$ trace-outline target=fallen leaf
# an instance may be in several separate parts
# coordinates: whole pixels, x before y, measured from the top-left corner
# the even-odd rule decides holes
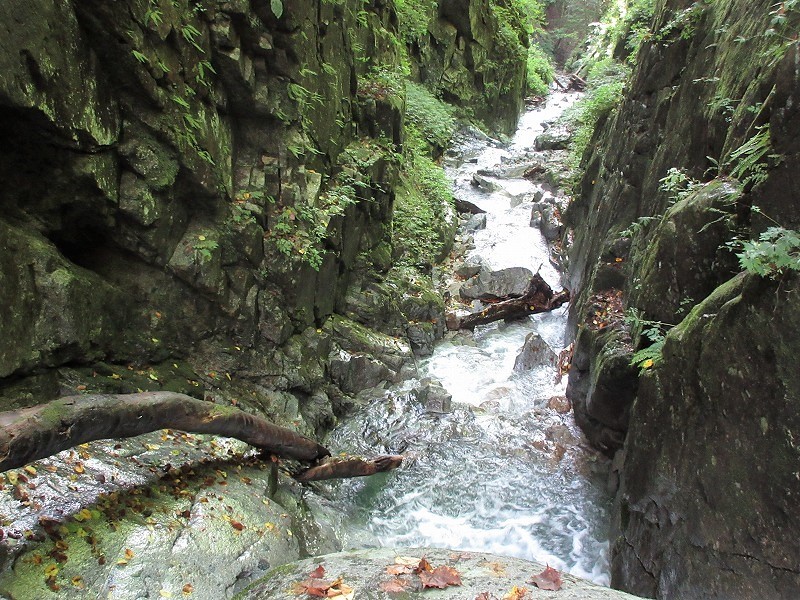
[[[506,571],[504,565],[499,562],[490,562],[488,566],[492,572],[493,575],[500,577],[506,575]]]
[[[528,591],[527,588],[522,587],[514,586],[509,593],[504,596],[502,600],[522,600],[526,596]]]
[[[83,590],[81,589],[85,589],[85,585],[82,577],[80,576],[74,576],[71,580],[72,585],[77,588]]]
[[[231,519],[230,523],[233,528],[237,531],[242,531],[245,527],[242,523]]]
[[[431,564],[427,560],[424,556],[419,562],[414,570],[415,573],[431,572],[434,570]]]
[[[476,596],[474,600],[492,600],[492,596],[490,596],[488,592],[483,592]]]
[[[538,574],[533,576],[530,581],[532,583],[541,589],[546,590],[557,591],[561,589],[562,583],[560,572],[554,569],[548,565],[545,570]]]
[[[192,584],[188,583],[184,585],[182,589],[182,593],[185,595],[189,595],[193,593],[194,589]]]
[[[25,467],[24,468],[25,471],[32,476],[34,476],[37,474],[37,470],[32,466],[29,465]]]
[[[77,463],[74,467],[73,469],[76,473],[81,474],[85,472],[85,469],[82,463]]]
[[[395,564],[400,565],[406,565],[410,566],[415,567],[419,564],[421,559],[416,557],[403,556],[395,557]]]
[[[410,584],[410,581],[398,578],[394,578],[394,579],[387,581],[382,582],[379,586],[380,590],[385,592],[392,593],[404,592]]]
[[[410,574],[414,572],[414,567],[407,565],[400,565],[396,564],[394,565],[390,565],[386,567],[387,574],[392,575],[397,575]]]
[[[52,563],[45,567],[44,573],[46,577],[54,577],[59,573],[59,569],[58,564]]]
[[[324,577],[325,571],[324,566],[320,565],[310,573],[309,576],[312,579],[321,579]]]
[[[436,588],[443,589],[449,586],[458,586],[462,585],[459,572],[454,568],[447,566],[438,566],[430,572],[423,571],[418,574],[422,582],[423,588]]]

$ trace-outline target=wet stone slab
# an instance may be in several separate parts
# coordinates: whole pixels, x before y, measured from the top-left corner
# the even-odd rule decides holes
[[[350,597],[360,600],[407,600],[418,599],[441,600],[445,599],[472,600],[477,598],[498,600],[511,594],[515,588],[528,590],[525,595],[511,596],[528,600],[546,599],[553,600],[621,600],[637,598],[628,594],[599,586],[566,574],[561,574],[562,586],[559,591],[539,590],[530,580],[545,569],[545,565],[533,562],[488,554],[427,548],[378,548],[322,556],[293,563],[277,568],[236,596],[236,600],[295,600],[314,597],[302,591],[302,584],[319,565],[325,569],[324,579],[333,582],[340,579],[342,584],[333,588],[347,593],[337,596],[343,600]],[[441,589],[429,588],[423,590],[418,575],[395,576],[387,573],[387,567],[395,564],[398,557],[420,559],[425,557],[432,567],[448,566],[458,572],[462,584]],[[406,591],[385,592],[388,583],[397,579],[408,582]],[[346,592],[352,589],[352,596]]]
[[[252,448],[234,439],[164,430],[129,439],[92,442],[0,476],[0,598],[27,600],[101,598],[126,599],[180,597],[215,600],[229,598],[270,569],[311,552],[332,552],[338,547],[315,538],[299,494],[299,485],[269,462],[257,459]]]

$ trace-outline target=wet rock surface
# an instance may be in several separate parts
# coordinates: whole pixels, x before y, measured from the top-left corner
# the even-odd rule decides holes
[[[481,271],[474,280],[467,281],[460,291],[461,296],[466,299],[491,300],[512,296],[522,296],[534,274],[530,269],[523,267],[510,267],[496,271]]]
[[[50,598],[82,598],[108,595],[121,598],[180,596],[187,588],[200,598],[226,598],[271,568],[310,552],[335,551],[338,547],[330,532],[321,532],[294,493],[297,484],[278,471],[277,464],[257,459],[247,445],[230,439],[163,431],[127,440],[89,443],[22,469],[6,473],[2,481],[14,493],[0,496],[0,514],[16,516],[13,522],[2,520],[0,548],[0,594],[20,600]]]
[[[327,555],[290,564],[275,570],[237,596],[237,600],[263,600],[296,599],[297,595],[291,591],[293,584],[307,581],[310,573],[320,566],[324,568],[326,577],[333,579],[341,578],[344,583],[355,591],[355,597],[370,600],[387,600],[400,597],[405,598],[472,599],[486,593],[486,598],[500,598],[511,592],[513,588],[526,588],[526,598],[536,599],[555,598],[573,600],[633,600],[634,596],[588,583],[566,574],[562,575],[563,585],[558,592],[541,590],[529,581],[546,568],[543,564],[489,554],[426,548],[399,548],[395,549],[376,549]],[[394,577],[386,573],[386,568],[395,564],[397,557],[418,558],[425,557],[433,567],[448,566],[460,573],[461,585],[437,589],[422,589],[412,576]],[[382,590],[380,586],[397,579],[409,582],[407,590],[393,593]]]

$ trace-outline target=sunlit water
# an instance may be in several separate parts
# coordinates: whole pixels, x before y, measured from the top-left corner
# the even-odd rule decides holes
[[[429,412],[414,390],[421,384],[415,379],[379,398],[334,430],[326,444],[334,451],[368,455],[402,452],[408,457],[401,468],[389,474],[320,485],[317,501],[329,510],[347,548],[375,546],[430,546],[486,552],[537,560],[605,585],[608,581],[608,510],[610,499],[605,489],[603,460],[587,448],[570,414],[561,414],[547,405],[550,398],[563,395],[565,383],[556,381],[556,368],[551,364],[516,373],[513,365],[527,334],[537,331],[557,353],[565,346],[565,308],[512,324],[496,323],[476,329],[474,337],[464,333],[438,344],[433,355],[419,365],[421,377],[437,378],[453,397],[451,413]],[[488,211],[488,228],[475,234],[475,249],[468,258],[482,261],[494,269],[521,265],[537,271],[556,288],[560,276],[548,262],[546,244],[537,230],[529,226],[532,195],[538,188],[524,179],[491,178],[500,188],[490,193],[471,186],[472,175],[480,169],[504,168],[530,150],[544,120],[553,119],[574,97],[554,93],[544,107],[525,113],[511,145],[501,148],[486,142],[466,142],[461,149],[461,159],[448,168],[456,193]]]

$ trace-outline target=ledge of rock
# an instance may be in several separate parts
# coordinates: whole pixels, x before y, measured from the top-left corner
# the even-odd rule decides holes
[[[542,572],[546,566],[539,563],[488,554],[427,548],[378,548],[326,555],[287,564],[272,570],[237,596],[237,600],[295,600],[309,596],[292,592],[295,585],[308,580],[311,572],[321,565],[325,570],[325,579],[336,580],[340,578],[359,600],[410,600],[415,598],[471,600],[485,593],[487,598],[503,598],[515,587],[527,589],[526,600],[544,599],[557,600],[621,600],[638,598],[632,595],[600,586],[567,574],[562,574],[563,584],[558,592],[541,590],[529,582],[532,576]],[[458,571],[463,585],[437,589],[430,588],[423,591],[420,585],[413,581],[418,576],[406,575],[400,577],[413,583],[405,591],[391,593],[381,590],[382,583],[391,581],[395,576],[387,574],[386,567],[395,564],[396,558],[401,557],[426,558],[433,568],[446,565]]]

